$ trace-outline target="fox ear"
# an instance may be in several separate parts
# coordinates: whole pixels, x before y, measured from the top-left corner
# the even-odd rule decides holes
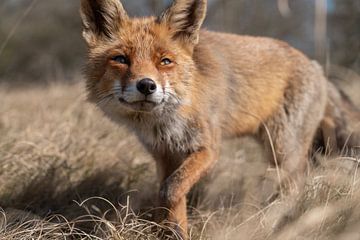
[[[83,35],[86,41],[90,46],[94,45],[99,38],[102,39],[106,38],[111,39],[115,33],[120,29],[122,23],[128,19],[128,16],[121,3],[120,0],[81,0],[81,8],[80,12],[84,28]]]
[[[171,6],[160,16],[159,21],[168,25],[170,29],[173,33],[176,38],[180,37],[182,40],[189,41],[193,44],[197,44],[199,39],[199,31],[204,21],[206,15],[207,5],[207,0],[175,0]]]

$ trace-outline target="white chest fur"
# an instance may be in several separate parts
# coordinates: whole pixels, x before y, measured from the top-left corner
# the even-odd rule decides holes
[[[186,153],[196,151],[200,147],[199,136],[201,134],[197,128],[193,127],[191,122],[176,115],[165,116],[158,117],[154,116],[145,117],[139,117],[136,122],[135,120],[131,125],[145,145],[152,149],[156,151],[161,151],[182,153]]]

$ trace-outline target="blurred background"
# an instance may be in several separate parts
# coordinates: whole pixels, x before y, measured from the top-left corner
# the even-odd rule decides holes
[[[319,61],[326,69],[329,75],[333,69],[343,69],[354,74],[360,73],[360,0],[209,0],[209,9],[205,27],[212,30],[237,33],[241,34],[267,36],[284,40],[304,52],[310,57]],[[12,85],[24,85],[50,83],[56,81],[74,81],[81,80],[81,71],[86,51],[86,47],[81,37],[81,24],[78,12],[80,0],[0,0],[0,82]],[[161,12],[164,8],[170,4],[171,0],[121,0],[131,16],[143,16]]]

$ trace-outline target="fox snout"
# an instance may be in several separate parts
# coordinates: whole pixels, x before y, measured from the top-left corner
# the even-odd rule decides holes
[[[150,95],[156,92],[157,88],[157,86],[155,82],[151,79],[150,78],[146,78],[139,81],[136,86],[138,91],[146,96]]]
[[[120,81],[116,81],[113,88],[115,93],[115,97],[119,100],[119,104],[124,104],[128,107],[134,108],[136,110],[150,110],[155,107],[161,104],[165,101],[165,89],[161,85],[151,78],[140,78],[139,80],[131,81],[126,84],[121,84]]]

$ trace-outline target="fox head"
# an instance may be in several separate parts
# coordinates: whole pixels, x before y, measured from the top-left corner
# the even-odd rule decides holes
[[[199,32],[206,14],[206,0],[175,0],[171,6],[158,17],[138,18],[131,18],[127,14],[119,0],[81,0],[81,15],[84,29],[83,36],[88,46],[88,62],[86,67],[87,83],[89,99],[110,115],[128,115],[132,113],[145,113],[162,112],[166,109],[175,109],[189,99],[187,88],[191,83],[196,66],[193,57],[194,49],[199,40]]]

